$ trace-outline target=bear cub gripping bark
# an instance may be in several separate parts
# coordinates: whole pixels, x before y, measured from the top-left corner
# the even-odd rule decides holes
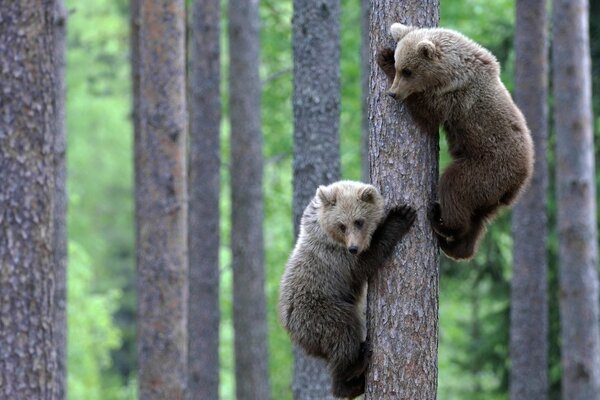
[[[365,370],[369,361],[370,351],[365,341],[366,325],[363,312],[364,296],[367,281],[385,262],[392,254],[395,246],[415,221],[415,211],[408,206],[393,207],[384,218],[384,199],[374,186],[358,182],[340,181],[327,186],[320,186],[312,200],[303,213],[299,235],[293,251],[287,263],[280,287],[279,314],[281,322],[288,332],[292,340],[310,355],[327,359],[332,378],[332,392],[335,397],[356,397],[365,391]]]
[[[471,259],[476,252],[479,240],[485,231],[485,224],[495,216],[500,207],[511,205],[530,180],[533,170],[534,153],[531,136],[523,116],[501,81],[499,64],[490,52],[458,32],[440,28],[421,29],[396,23],[391,26],[391,33],[397,44],[395,50],[388,48],[379,51],[377,61],[391,84],[388,94],[395,99],[403,101],[416,121],[429,130],[434,130],[443,125],[453,161],[442,175],[439,184],[439,203],[434,204],[430,211],[430,219],[444,253],[455,259]]]

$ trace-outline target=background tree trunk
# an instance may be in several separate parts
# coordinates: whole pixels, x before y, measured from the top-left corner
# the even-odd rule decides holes
[[[232,214],[231,238],[233,276],[235,352],[236,370],[236,392],[238,400],[270,399],[270,387],[268,377],[268,362],[264,259],[263,225],[264,217],[262,185],[263,163],[261,121],[261,85],[259,73],[260,53],[259,0],[231,0],[229,4],[230,92],[231,146],[231,174]]]
[[[55,326],[54,333],[57,354],[56,395],[57,399],[66,399],[67,395],[67,317],[66,313],[67,299],[67,263],[68,257],[67,224],[66,217],[68,204],[67,183],[65,107],[66,87],[65,81],[66,67],[66,30],[67,10],[63,0],[56,0],[55,5],[54,23],[55,47],[55,78],[56,94],[55,101],[56,119],[54,152],[55,176],[54,213],[53,217],[54,229],[54,239],[53,248],[55,264],[55,296],[54,300],[55,310]]]
[[[361,9],[361,77],[362,97],[361,130],[361,170],[362,179],[365,183],[370,181],[369,146],[369,121],[368,117],[369,97],[369,80],[373,61],[370,56],[369,40],[370,28],[370,12],[371,0],[359,0]]]
[[[561,362],[563,370],[562,383],[563,398],[571,400],[600,399],[600,335],[599,328],[597,230],[594,170],[594,154],[591,103],[591,75],[588,23],[588,0],[554,0],[553,7],[554,42],[553,47],[553,82],[555,103],[556,149],[556,170],[559,246],[560,290],[560,310],[562,343]]]
[[[138,273],[138,342],[140,399],[184,399],[187,375],[187,304],[188,296],[187,273],[187,211],[186,158],[187,126],[185,92],[185,9],[183,0],[149,0],[138,2],[139,14],[138,49],[133,51],[138,54],[139,80],[139,97],[137,105],[139,114],[135,140],[137,251]]]
[[[422,399],[431,400],[436,398],[437,384],[438,300],[439,259],[437,242],[427,218],[427,211],[436,198],[436,189],[438,178],[438,130],[427,131],[415,124],[403,105],[385,95],[389,84],[380,68],[372,68],[371,74],[369,115],[371,124],[370,141],[371,180],[382,192],[388,205],[409,204],[418,210],[417,220],[409,233],[397,248],[394,260],[369,282],[368,305],[368,336],[374,351],[367,377],[366,400],[388,398],[413,400]],[[392,23],[399,22],[419,26],[435,26],[439,18],[439,0],[416,1],[373,0],[371,11],[370,59],[374,59],[379,48],[395,46],[388,29]]]
[[[189,202],[189,295],[188,338],[189,342],[188,357],[188,399],[219,399],[219,254],[220,138],[221,105],[220,92],[220,0],[197,0],[193,2],[191,22],[189,96],[190,101]]]
[[[57,120],[55,106],[56,87],[55,40],[55,1],[44,0],[4,1],[0,7],[0,55],[0,79],[2,86],[0,101],[3,116],[0,121],[0,305],[0,399],[56,399],[56,344],[53,333],[55,315],[54,304],[54,258],[53,213],[55,189],[54,145]]]
[[[518,0],[516,4],[515,62],[515,98],[526,119],[534,140],[536,154],[533,178],[529,187],[515,206],[512,215],[513,237],[513,273],[511,287],[511,317],[510,340],[511,369],[510,374],[510,392],[512,400],[542,400],[548,398],[548,321],[547,240],[547,202],[548,176],[546,156],[547,152],[547,56],[547,35],[546,0]]]
[[[308,0],[294,0],[293,30],[294,84],[293,102],[294,120],[294,156],[293,171],[294,193],[293,203],[295,237],[298,235],[302,213],[316,192],[319,185],[324,185],[340,180],[339,118],[340,112],[340,46],[339,27],[340,7],[339,0],[324,0],[318,3]],[[294,360],[293,393],[295,400],[332,399],[330,378],[326,363],[321,360],[307,356],[301,349],[294,347]]]

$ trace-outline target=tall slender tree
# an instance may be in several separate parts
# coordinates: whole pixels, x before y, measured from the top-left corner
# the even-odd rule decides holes
[[[317,7],[311,0],[294,0],[293,30],[294,84],[293,102],[294,122],[294,158],[293,171],[294,193],[293,203],[295,236],[298,235],[302,213],[314,195],[318,186],[331,183],[340,179],[339,119],[340,111],[340,34],[339,29],[340,7],[339,0],[322,0]],[[331,384],[326,364],[322,361],[308,356],[299,348],[295,348],[293,392],[295,400],[331,399]]]
[[[366,182],[370,182],[369,147],[369,121],[368,117],[369,95],[369,83],[372,59],[370,57],[369,41],[370,31],[370,14],[371,0],[359,0],[361,9],[361,81],[362,95],[361,128],[361,158],[362,180]]]
[[[436,189],[438,177],[438,130],[427,130],[414,122],[404,106],[385,95],[389,84],[380,68],[372,68],[370,84],[369,119],[372,123],[370,134],[370,162],[372,183],[381,189],[388,204],[409,204],[419,211],[417,220],[409,233],[397,248],[393,261],[369,282],[368,305],[368,335],[373,352],[367,379],[366,399],[435,399],[437,388],[438,298],[439,259],[437,242],[426,216],[427,211],[436,198]],[[416,1],[373,0],[371,11],[370,50],[371,59],[375,59],[376,52],[381,48],[394,46],[389,30],[392,23],[400,22],[418,26],[435,26],[439,18],[439,0]]]
[[[235,352],[236,370],[236,392],[238,400],[265,399],[271,398],[268,376],[267,327],[266,316],[263,225],[264,215],[262,185],[263,163],[261,121],[261,84],[259,75],[260,51],[259,0],[229,0],[229,29],[230,57],[229,84],[231,131],[230,143],[231,153],[231,174],[232,215],[231,238],[233,275]]]
[[[186,160],[187,124],[185,90],[185,6],[183,0],[148,0],[135,2],[134,18],[139,18],[132,40],[139,47],[133,51],[134,65],[140,70],[134,73],[134,91],[139,96],[133,105],[137,115],[135,138],[136,196],[136,226],[138,277],[138,350],[140,393],[140,399],[183,399],[187,381],[187,302],[188,298],[187,267],[187,164]]]
[[[562,346],[561,353],[563,398],[571,400],[600,399],[600,349],[597,229],[594,166],[594,152],[591,103],[591,74],[588,21],[588,0],[553,0],[553,79],[556,137],[556,170],[559,246],[559,257],[560,311]]]
[[[0,79],[2,83],[0,102],[3,116],[0,121],[0,224],[0,399],[56,399],[56,342],[53,336],[55,314],[54,303],[55,260],[53,254],[53,213],[55,190],[54,148],[56,124],[55,99],[56,95],[55,32],[54,26],[55,2],[47,0],[4,1],[0,5],[0,48],[1,58]]]
[[[542,400],[548,398],[548,295],[546,242],[547,234],[547,202],[548,176],[546,155],[547,149],[547,82],[548,68],[546,0],[518,0],[516,6],[515,61],[515,94],[516,102],[523,112],[534,139],[535,155],[534,175],[528,188],[514,208],[512,214],[513,236],[513,273],[511,285],[511,310],[510,349],[511,359],[510,386],[511,400]]]
[[[55,114],[56,120],[54,153],[55,161],[55,190],[53,222],[54,226],[54,237],[53,250],[55,262],[55,326],[54,333],[56,344],[57,358],[56,395],[57,399],[66,399],[67,395],[67,318],[66,314],[67,298],[67,227],[66,218],[68,199],[66,186],[67,182],[66,150],[67,144],[66,138],[65,109],[66,86],[65,82],[66,64],[66,33],[67,11],[63,0],[56,0],[55,5],[54,24],[55,46],[55,85],[56,89],[55,106],[56,110]]]
[[[195,0],[192,5],[190,45],[189,107],[190,113],[189,188],[189,299],[188,338],[189,342],[188,357],[188,399],[219,399],[219,323],[220,319],[219,302],[219,251],[220,139],[221,104],[220,93],[220,0]]]

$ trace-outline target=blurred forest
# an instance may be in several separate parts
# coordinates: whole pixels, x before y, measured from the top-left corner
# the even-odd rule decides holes
[[[133,141],[129,22],[129,0],[68,0],[67,129],[68,133],[69,249],[68,289],[68,399],[109,400],[137,398],[135,314],[136,310],[133,193]],[[440,293],[439,399],[508,399],[510,277],[512,265],[510,215],[506,212],[491,227],[477,257],[469,263],[455,264],[442,256]],[[275,307],[280,276],[293,244],[292,203],[292,92],[291,1],[263,0],[260,5],[261,41],[262,117],[265,159],[263,185],[265,208],[266,283],[271,390],[273,399],[289,399],[293,357],[289,339],[277,321]],[[360,5],[358,0],[341,0],[341,47],[342,110],[340,124],[342,175],[345,179],[361,180],[361,106]],[[502,79],[510,91],[513,86],[514,64],[513,40],[515,13],[513,0],[442,0],[440,26],[458,29],[491,50],[503,65]],[[220,393],[222,400],[235,398],[230,259],[229,130],[226,73],[222,73],[222,100],[221,241],[220,256],[221,270]],[[549,188],[550,364],[551,399],[560,399],[560,372],[557,265],[557,246],[554,177],[551,171]],[[596,139],[600,129],[600,3],[592,0],[590,14]],[[227,18],[222,17],[222,70],[228,70]],[[440,167],[444,167],[448,157],[442,135]],[[552,172],[554,135],[551,128],[549,163]]]

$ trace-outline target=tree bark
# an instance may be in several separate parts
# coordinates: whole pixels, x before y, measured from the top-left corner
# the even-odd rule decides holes
[[[361,173],[363,182],[370,182],[369,144],[369,121],[368,117],[369,97],[369,82],[371,70],[372,60],[370,56],[369,42],[370,26],[370,12],[371,0],[360,0],[361,14],[361,86],[362,90],[361,119]]]
[[[546,0],[518,0],[516,6],[516,21],[515,44],[516,57],[515,74],[515,98],[526,119],[534,140],[536,158],[533,177],[529,187],[515,206],[512,213],[513,239],[513,273],[511,285],[511,311],[510,352],[511,356],[510,389],[511,400],[542,400],[548,398],[548,313],[547,250],[547,202],[548,176],[546,155],[547,151],[547,56],[547,35]]]
[[[186,158],[187,124],[185,90],[185,9],[183,0],[149,0],[138,2],[139,29],[137,33],[138,54],[139,82],[133,82],[140,94],[137,102],[138,120],[135,140],[137,253],[138,273],[138,344],[140,399],[183,399],[187,380],[187,302],[188,298],[187,269],[187,209]]]
[[[192,5],[190,45],[189,109],[190,113],[189,192],[189,297],[188,338],[189,342],[188,359],[188,399],[219,399],[219,393],[219,249],[220,143],[221,102],[220,93],[220,0],[195,0]]]
[[[67,299],[67,256],[68,252],[67,229],[67,216],[68,198],[66,185],[67,181],[66,150],[67,146],[66,139],[65,108],[66,86],[65,82],[66,66],[66,31],[67,11],[63,0],[56,0],[55,5],[54,23],[55,47],[55,84],[56,88],[55,107],[55,115],[56,119],[54,153],[55,180],[54,211],[53,221],[54,227],[54,239],[53,248],[55,264],[55,296],[54,300],[55,308],[55,326],[54,333],[57,354],[56,399],[66,399],[67,395],[67,317],[66,313]]]
[[[293,203],[295,236],[298,235],[302,213],[316,192],[319,185],[326,185],[340,179],[339,119],[340,111],[340,34],[339,30],[340,10],[339,0],[324,0],[316,4],[309,0],[293,0],[293,31],[294,85],[293,101],[294,121],[294,151],[293,174],[294,194]],[[295,347],[294,354],[293,394],[295,400],[332,399],[330,376],[325,362],[307,355],[299,348]]]
[[[261,119],[261,86],[259,74],[260,52],[259,0],[231,0],[229,6],[229,26],[230,60],[229,81],[230,85],[231,153],[231,177],[232,215],[231,238],[233,275],[236,379],[237,400],[270,399],[270,390],[268,375],[267,325],[266,318],[263,224],[264,218],[262,183],[263,165]]]
[[[563,371],[562,380],[563,398],[571,400],[600,399],[600,336],[599,327],[597,231],[594,167],[594,152],[591,103],[591,73],[588,24],[588,0],[554,0],[553,7],[554,42],[553,47],[553,83],[555,103],[556,148],[557,216],[559,238],[560,308],[562,346],[561,361]]]
[[[369,118],[371,125],[369,150],[372,182],[382,191],[388,205],[408,204],[418,210],[417,221],[397,248],[394,259],[369,282],[368,303],[368,336],[373,352],[367,376],[366,399],[435,399],[437,388],[438,292],[439,259],[437,242],[427,218],[427,211],[435,200],[438,177],[438,130],[426,131],[415,123],[403,105],[385,95],[389,85],[380,68],[372,68],[370,86]],[[370,58],[375,59],[376,52],[381,48],[395,46],[388,30],[393,22],[419,26],[435,26],[439,18],[439,0],[416,1],[373,0],[371,9]]]
[[[56,343],[53,334],[56,316],[54,306],[54,284],[55,280],[53,248],[54,243],[53,214],[55,187],[54,146],[57,117],[55,108],[56,80],[54,15],[55,1],[41,0],[4,1],[0,7],[0,80],[2,84],[0,99],[2,114],[0,121],[0,364],[0,399],[56,399]]]

